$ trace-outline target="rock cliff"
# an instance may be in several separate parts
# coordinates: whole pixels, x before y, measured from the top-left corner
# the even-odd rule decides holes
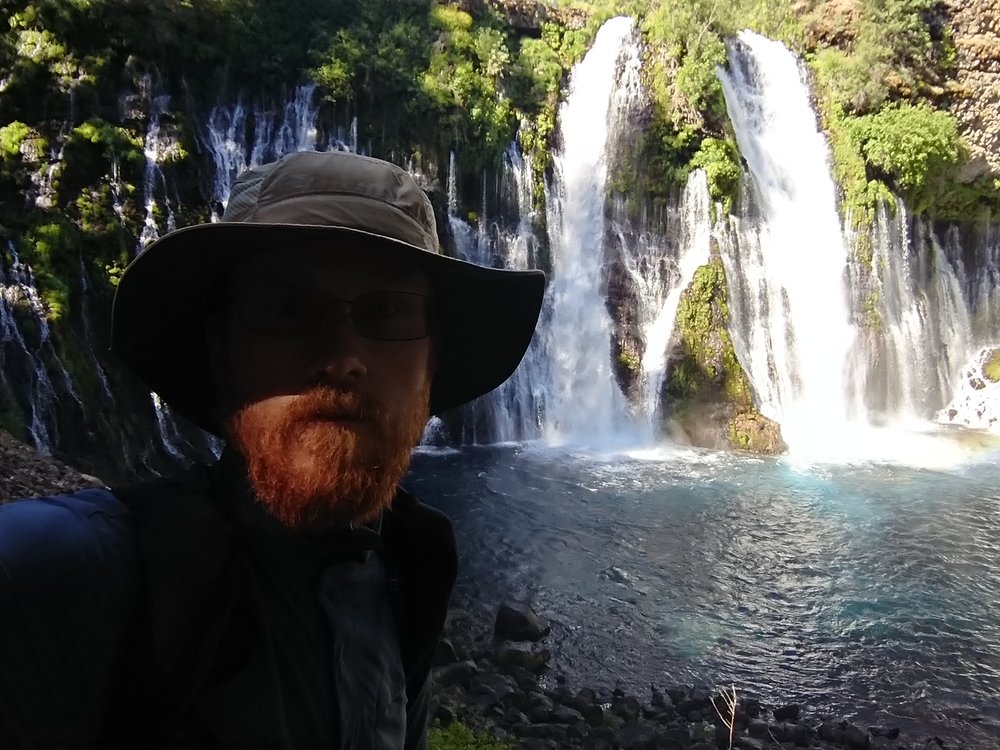
[[[947,5],[951,19],[951,26],[957,51],[957,81],[960,93],[952,103],[951,108],[961,124],[963,136],[970,147],[972,159],[964,177],[970,180],[988,172],[1000,179],[1000,0],[948,0]]]

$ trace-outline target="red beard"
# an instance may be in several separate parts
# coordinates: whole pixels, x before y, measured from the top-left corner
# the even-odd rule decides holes
[[[249,481],[257,497],[274,516],[288,527],[316,529],[365,523],[374,520],[392,503],[398,483],[409,468],[412,449],[418,444],[429,415],[429,386],[409,409],[393,412],[354,393],[320,387],[301,393],[280,410],[268,402],[246,405],[232,416],[228,434],[247,463]]]

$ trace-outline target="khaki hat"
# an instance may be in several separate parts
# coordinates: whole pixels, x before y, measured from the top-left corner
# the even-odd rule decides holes
[[[499,386],[513,373],[530,343],[542,303],[545,281],[542,271],[515,271],[487,268],[441,254],[430,201],[406,171],[385,161],[344,152],[298,152],[239,175],[221,222],[189,226],[164,235],[133,260],[121,277],[113,304],[111,350],[172,408],[211,432],[220,433],[216,412],[219,401],[213,388],[205,331],[205,316],[240,261],[261,250],[323,239],[331,253],[362,253],[375,247],[397,252],[426,271],[434,291],[438,314],[438,366],[432,387],[431,412],[437,414],[467,402]]]

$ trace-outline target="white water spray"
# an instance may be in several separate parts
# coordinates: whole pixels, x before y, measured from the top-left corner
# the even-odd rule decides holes
[[[667,347],[675,328],[676,317],[681,295],[691,282],[697,269],[709,261],[711,246],[711,205],[706,172],[697,169],[689,178],[678,206],[667,211],[665,236],[642,233],[628,241],[622,238],[622,255],[638,297],[637,315],[645,346],[641,360],[643,392],[638,406],[648,422],[651,440],[656,436],[660,406],[659,402],[666,363]]]
[[[170,98],[167,94],[153,98],[150,108],[148,127],[144,145],[144,152],[146,159],[144,182],[144,203],[146,214],[137,249],[139,253],[161,235],[161,227],[157,217],[157,206],[161,205],[166,213],[164,231],[169,232],[177,228],[169,188],[162,166],[166,161],[179,156],[179,145],[175,136],[161,127],[161,117],[169,110]]]
[[[508,205],[500,217],[490,218],[484,197],[475,228],[457,215],[459,200],[456,161],[453,154],[450,161],[448,186],[449,224],[459,256],[479,265],[524,270],[537,267],[534,249],[533,218],[532,169],[530,162],[513,146],[506,152],[499,176],[499,186]],[[497,389],[463,407],[462,416],[463,433],[459,441],[465,444],[485,444],[527,440],[537,438],[540,432],[544,413],[545,385],[547,378],[547,358],[544,353],[544,344],[536,336],[514,374]],[[511,215],[518,217],[514,226],[501,220]],[[430,432],[427,440],[439,439]]]
[[[604,23],[586,57],[572,70],[567,97],[559,112],[560,152],[553,158],[554,180],[549,192],[548,211],[550,242],[553,254],[553,280],[551,286],[552,318],[548,337],[552,371],[551,400],[546,414],[547,438],[554,443],[583,442],[592,446],[616,441],[629,429],[626,401],[616,382],[610,364],[611,324],[604,300],[604,266],[606,158],[610,122],[621,117],[613,108],[619,72],[631,69],[627,61],[640,58],[632,18],[619,17]]]
[[[319,135],[317,126],[319,111],[315,101],[315,84],[305,84],[297,88],[293,97],[280,108],[281,116],[276,122],[275,112],[261,107],[253,110],[252,117],[241,100],[229,106],[217,105],[210,111],[206,124],[204,140],[212,156],[215,168],[213,183],[213,222],[221,218],[218,208],[227,205],[235,177],[248,168],[269,162],[289,153],[317,148]],[[356,143],[356,123],[352,138]],[[252,129],[252,143],[248,142],[249,133]]]
[[[847,356],[857,337],[849,315],[845,286],[847,250],[837,211],[826,140],[818,130],[807,87],[795,57],[783,45],[746,30],[730,46],[731,69],[720,72],[728,108],[751,179],[750,189],[759,214],[744,219],[733,236],[738,238],[737,247],[730,245],[724,259],[733,294],[734,337],[765,414],[781,422],[785,439],[793,449],[827,439],[848,417]]]
[[[29,416],[26,427],[36,448],[46,454],[50,454],[58,441],[56,418],[57,394],[49,373],[49,364],[59,374],[64,390],[83,412],[83,403],[53,346],[45,305],[38,291],[31,267],[21,261],[13,245],[8,243],[8,253],[11,261],[7,270],[0,266],[0,379],[7,383],[11,382],[28,385]],[[30,319],[29,335],[18,323],[15,308]]]

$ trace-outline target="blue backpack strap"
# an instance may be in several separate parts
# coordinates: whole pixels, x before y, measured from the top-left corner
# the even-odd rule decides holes
[[[71,494],[19,500],[0,506],[0,739],[32,746],[71,744],[84,747],[96,740],[105,708],[112,666],[116,661],[136,593],[136,553],[128,509],[107,489],[87,489]]]

